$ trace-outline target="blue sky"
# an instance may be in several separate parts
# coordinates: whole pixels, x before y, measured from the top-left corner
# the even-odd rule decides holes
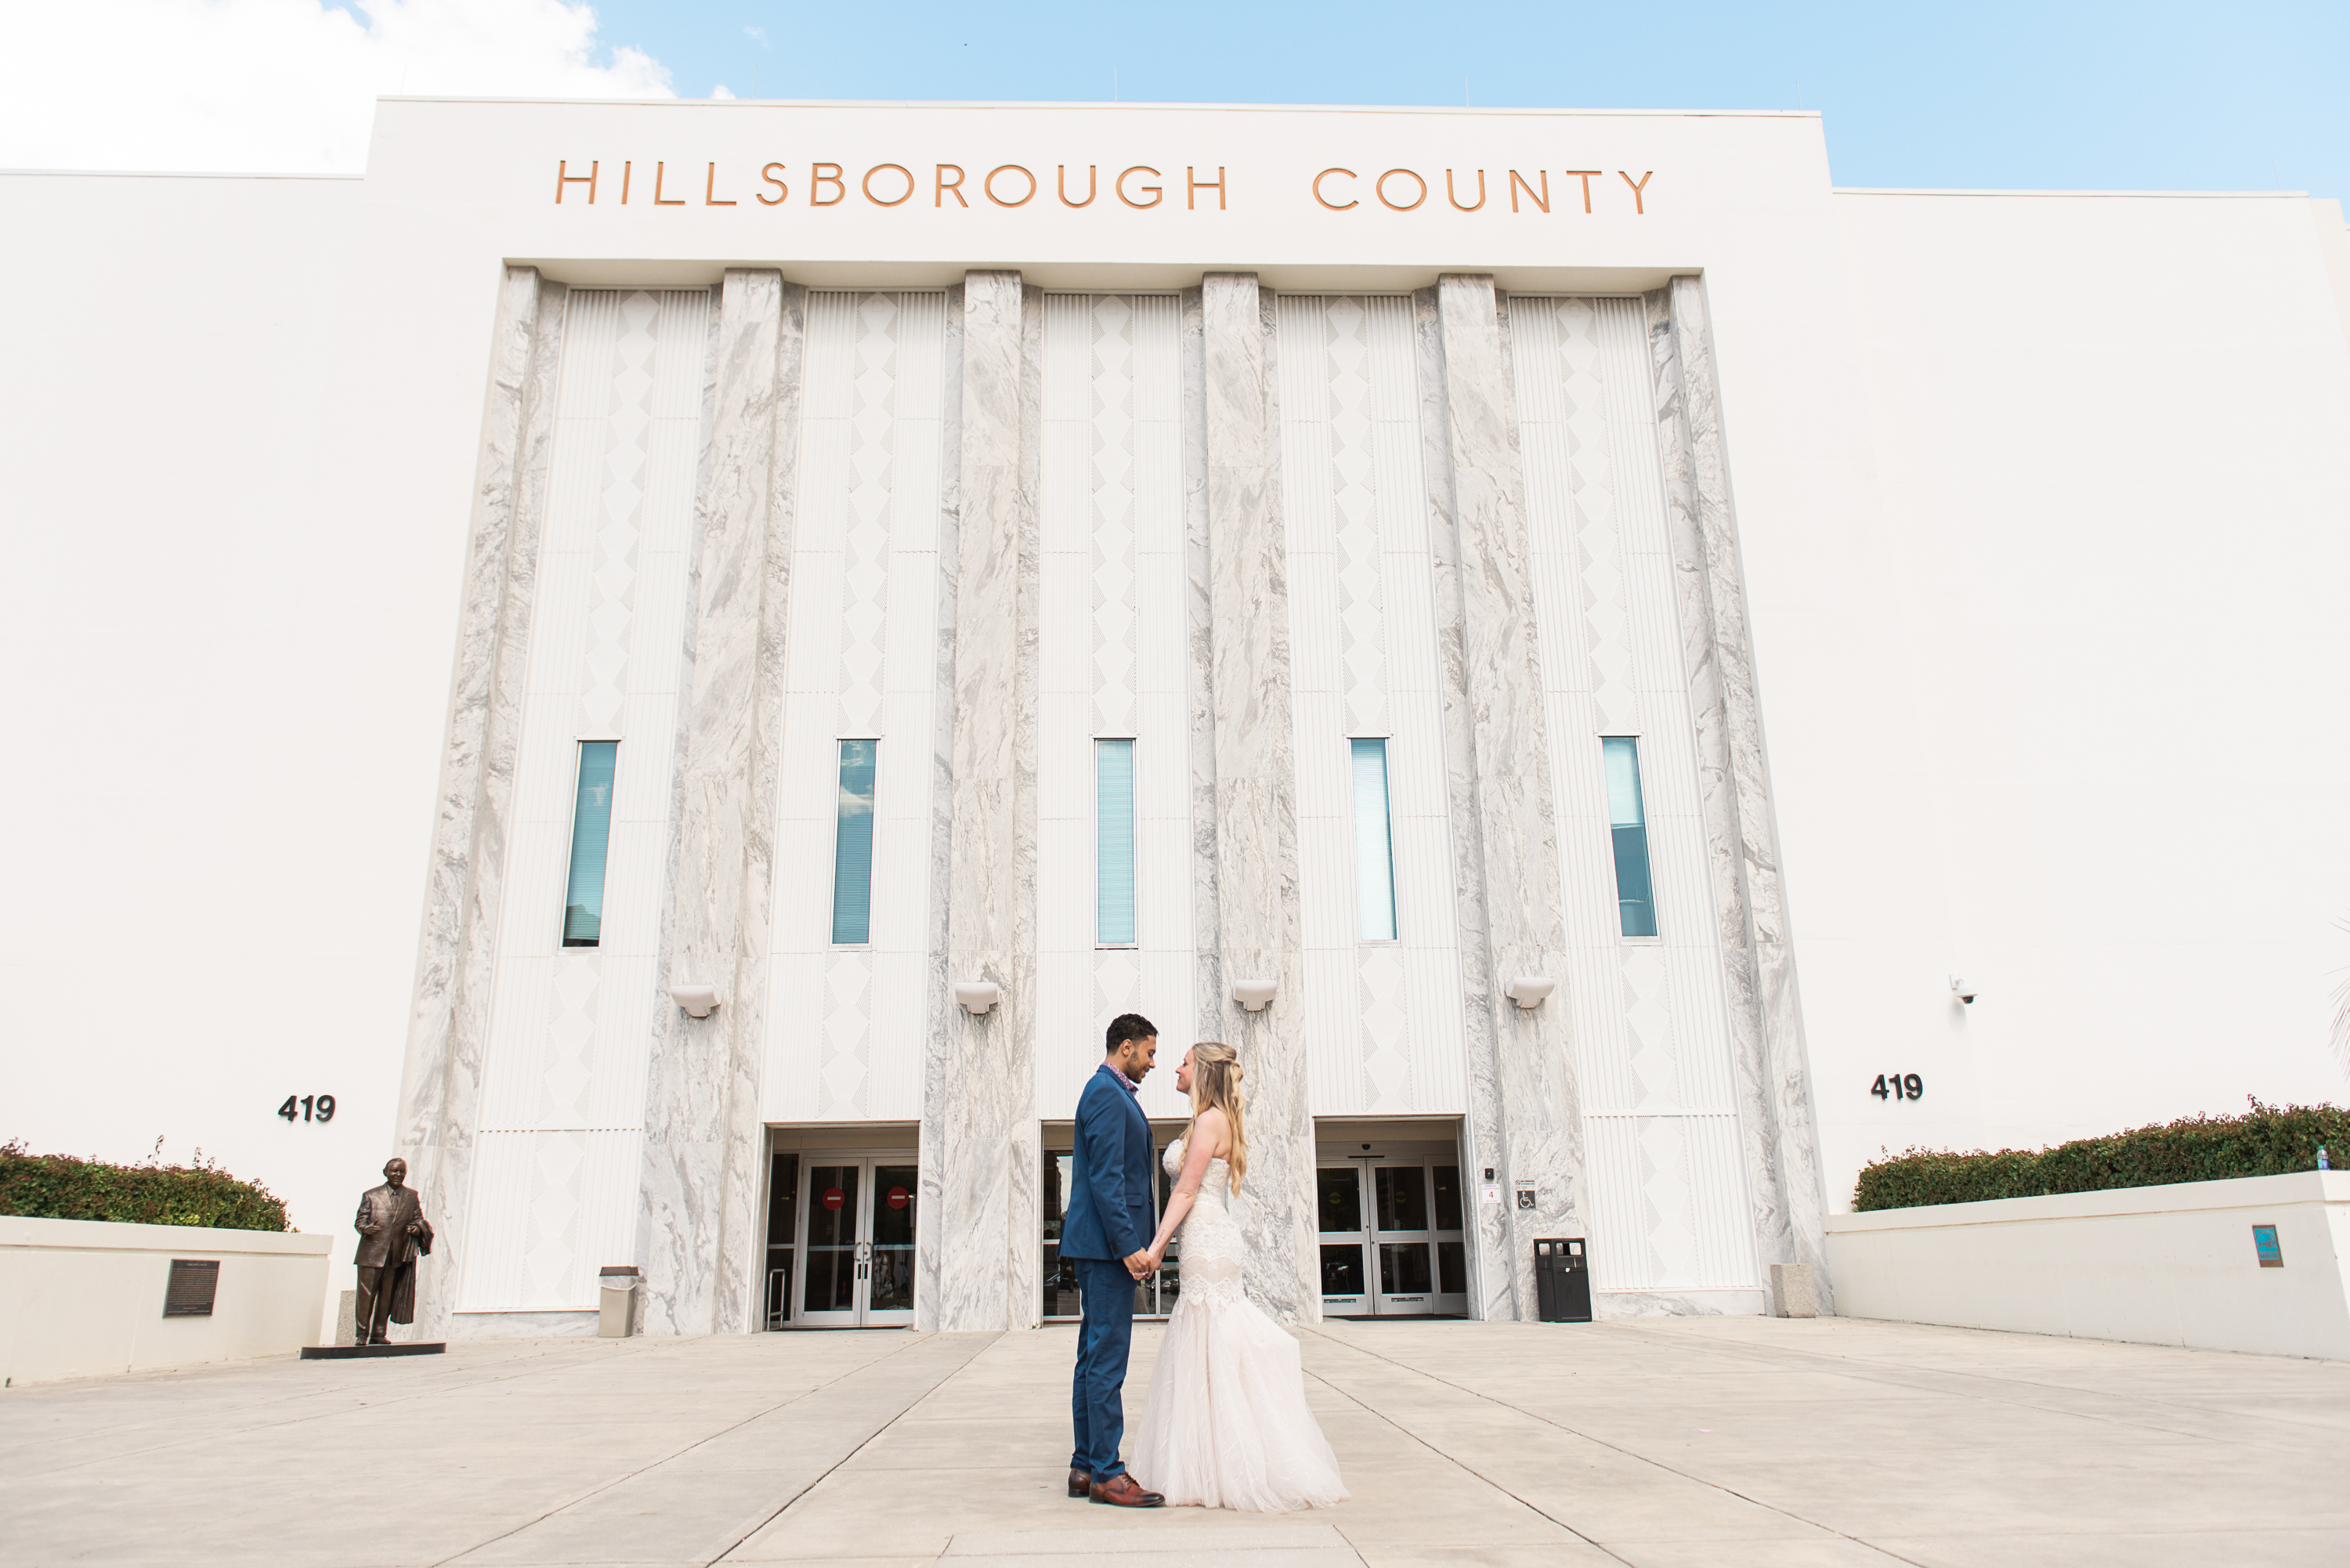
[[[2199,5],[1742,5],[1688,0],[1673,4],[1499,4],[1475,8],[1394,4],[1116,7],[1044,3],[997,13],[971,4],[810,6],[754,0],[685,5],[652,0],[601,0],[601,45],[639,47],[667,67],[681,96],[705,96],[718,83],[742,97],[940,99],[1098,99],[1118,95],[1135,100],[1822,109],[1836,180],[1841,185],[2028,188],[2295,189],[2350,197],[2350,3]]]

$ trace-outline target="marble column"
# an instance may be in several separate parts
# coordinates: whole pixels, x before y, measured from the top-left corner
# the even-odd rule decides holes
[[[1192,942],[1194,956],[1194,1015],[1203,1031],[1222,1018],[1231,998],[1223,975],[1219,902],[1215,713],[1213,699],[1214,633],[1206,440],[1206,370],[1202,288],[1183,291],[1179,317],[1183,431],[1181,451],[1186,573],[1187,749],[1190,773],[1189,815],[1192,846]]]
[[[1462,868],[1459,907],[1471,1080],[1462,1155],[1475,1209],[1475,1313],[1489,1319],[1534,1316],[1531,1251],[1536,1237],[1586,1234],[1581,1201],[1583,1140],[1566,1009],[1558,1000],[1520,1010],[1503,992],[1513,976],[1565,977],[1565,940],[1526,522],[1505,314],[1490,276],[1447,275],[1417,297],[1437,570],[1440,654],[1456,845]],[[1483,1201],[1484,1170],[1491,1168],[1503,1201]]]
[[[1218,969],[1224,983],[1200,1013],[1203,1032],[1216,1020],[1243,1066],[1251,1150],[1243,1223],[1251,1242],[1252,1288],[1267,1310],[1287,1322],[1318,1322],[1320,1310],[1305,1012],[1305,971],[1299,898],[1285,534],[1281,506],[1273,300],[1252,274],[1209,274],[1201,288],[1201,442],[1207,532],[1208,638]],[[1270,1006],[1252,1013],[1232,1002],[1231,985],[1246,979],[1273,979],[1278,989]]]
[[[772,888],[806,295],[775,271],[727,270],[722,284],[706,435],[697,483],[697,537],[691,617],[676,653],[691,669],[666,886],[670,888],[648,1085],[639,1224],[642,1326],[650,1334],[742,1333],[756,1325],[764,1143],[759,1084],[765,1043]],[[671,984],[714,983],[722,1002],[708,1019],[693,1020],[666,997]]]
[[[1740,1118],[1761,1263],[1808,1264],[1823,1313],[1834,1310],[1824,1251],[1825,1200],[1763,737],[1704,287],[1700,278],[1679,277],[1645,297],[1679,618],[1696,732],[1702,810],[1729,1001]]]
[[[499,297],[465,562],[465,577],[403,1071],[396,1141],[437,1232],[462,1237],[468,1205],[509,829],[540,535],[544,523],[567,288],[525,267],[507,268]],[[452,1255],[420,1272],[416,1338],[443,1338],[454,1301],[458,1260]]]
[[[1033,1324],[1039,1314],[1041,1155],[1034,1091],[1036,1006],[1038,607],[1041,543],[1037,513],[1043,295],[1012,272],[972,272],[963,282],[953,642],[945,989],[962,981],[994,981],[1002,1000],[984,1016],[951,1007],[930,1040],[924,1078],[917,1323],[945,1331],[997,1330]]]

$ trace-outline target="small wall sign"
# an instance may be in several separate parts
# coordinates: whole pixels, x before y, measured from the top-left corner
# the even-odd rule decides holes
[[[1516,1189],[1516,1207],[1522,1210],[1534,1210],[1537,1206],[1535,1189],[1530,1186],[1522,1186]]]
[[[2282,1253],[2275,1225],[2254,1224],[2251,1228],[2260,1268],[2282,1268]]]
[[[173,1260],[170,1263],[166,1299],[161,1314],[165,1317],[192,1316],[210,1317],[213,1313],[220,1264],[216,1260]]]

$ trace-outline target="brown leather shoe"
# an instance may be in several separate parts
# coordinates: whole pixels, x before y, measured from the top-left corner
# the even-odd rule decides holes
[[[1162,1506],[1165,1501],[1163,1494],[1143,1490],[1129,1474],[1120,1474],[1106,1482],[1096,1481],[1091,1484],[1089,1495],[1093,1502],[1129,1508],[1153,1508]]]
[[[1073,1499],[1084,1499],[1089,1496],[1091,1486],[1091,1478],[1089,1472],[1073,1468],[1068,1474],[1067,1495]]]

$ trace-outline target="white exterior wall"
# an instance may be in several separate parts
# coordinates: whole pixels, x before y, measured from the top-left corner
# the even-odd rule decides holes
[[[365,181],[0,175],[24,233],[71,238],[0,254],[0,278],[29,300],[0,390],[0,471],[8,473],[0,729],[20,743],[4,777],[0,1029],[16,1133],[35,1146],[136,1158],[161,1134],[268,1182],[348,1264],[349,1205],[389,1153],[500,265],[524,259],[577,286],[700,289],[746,255],[816,286],[942,289],[976,256],[1052,288],[1179,288],[1234,265],[1298,295],[1424,287],[1440,271],[1491,271],[1521,294],[1619,294],[1701,270],[1712,322],[1830,1202],[1880,1145],[2027,1143],[2262,1098],[2341,1099],[2344,1074],[2323,1043],[2350,849],[2338,803],[2350,775],[2330,586],[2350,576],[2340,433],[2350,427],[2350,359],[2335,289],[2344,244],[2303,200],[1834,194],[1816,118],[1052,107],[454,104],[387,101]],[[837,147],[859,170],[911,145],[972,165],[1152,164],[1170,176],[1159,208],[1024,206],[806,207],[805,161]],[[1657,171],[1640,213],[1611,173],[1588,216],[1554,163],[1551,212],[1417,210],[1325,212],[1302,192],[1315,169],[1529,167],[1567,145],[1574,166]],[[914,1115],[872,1078],[833,1110],[785,1108],[828,1064],[784,1063],[783,1022],[824,1019],[822,975],[777,998],[764,1085],[771,1118]],[[582,156],[638,161],[635,202],[553,205],[550,171]],[[828,835],[834,713],[786,742],[826,776],[783,804]],[[733,206],[650,207],[641,178],[656,157],[715,181]],[[1181,204],[1184,165],[1230,167],[1230,210]],[[335,1123],[287,1126],[270,1113],[291,1092],[336,1094]],[[755,170],[780,147],[795,162],[787,206],[757,206]],[[1399,711],[1402,595],[1383,577],[1391,714]],[[1875,1072],[1923,1072],[1916,1106],[1866,1098]],[[776,909],[817,929],[829,900],[794,886]],[[1983,1000],[1961,1013],[1943,981],[1955,966],[1983,981]]]
[[[1828,1223],[1827,1251],[1845,1315],[2221,1350],[2350,1360],[2350,1172],[2313,1172],[1846,1214]],[[2253,1226],[2274,1226],[2282,1264],[2261,1266]]]
[[[2262,1100],[2343,1103],[2349,1065],[2326,1049],[2331,995],[2350,962],[2349,731],[2337,695],[2350,686],[2337,585],[2350,578],[2350,362],[2310,203],[2296,199],[1845,193],[1835,201],[1883,510],[1867,545],[1900,635],[1868,648],[1902,674],[1883,698],[1840,649],[1843,585],[1810,578],[1813,553],[1750,529],[1746,547],[1825,1165],[1848,1173],[1886,1147],[2030,1146]],[[1877,1072],[1921,1072],[1926,1099],[1882,1104],[1866,1092]],[[1970,1009],[1950,1000],[1952,969],[1983,987]],[[1742,405],[1731,404],[1733,452],[1748,452]]]
[[[172,1225],[151,1225],[0,1216],[0,1377],[20,1384],[292,1354],[306,1345],[334,1342],[318,1329],[318,1301],[328,1285],[329,1237]],[[210,1316],[162,1316],[173,1259],[209,1260],[220,1263]]]

